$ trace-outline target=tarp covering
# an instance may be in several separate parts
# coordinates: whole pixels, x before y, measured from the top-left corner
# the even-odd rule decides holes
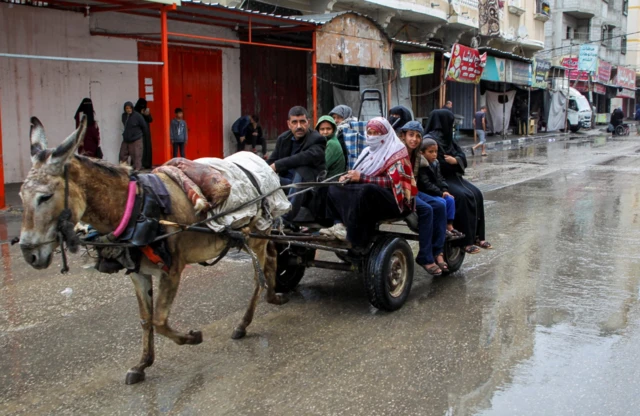
[[[230,210],[259,196],[258,191],[247,175],[239,166],[252,174],[260,188],[261,194],[266,194],[280,187],[278,175],[258,156],[251,152],[238,152],[224,159],[214,158],[198,158],[194,162],[207,164],[220,172],[228,181],[231,185],[230,195],[224,203],[209,212],[209,216]],[[280,217],[291,209],[291,205],[283,191],[278,191],[266,198],[266,205],[259,201],[206,224],[208,227],[217,232],[221,232],[225,227],[229,226],[234,229],[242,228],[255,219],[255,227],[261,231],[267,231],[271,226],[274,218]]]
[[[548,105],[544,107],[548,109],[548,113],[544,115],[547,117],[547,130],[548,132],[560,130],[565,128],[566,114],[566,96],[564,91],[548,91]]]
[[[503,125],[505,130],[509,127],[511,112],[516,93],[515,89],[511,91],[501,92],[495,92],[487,91],[485,94],[486,103],[488,112],[487,113],[487,128],[490,132],[497,133],[501,133],[503,130]],[[500,98],[502,95],[506,95],[507,99],[505,104],[500,103]],[[504,115],[504,125],[503,122],[503,113]]]

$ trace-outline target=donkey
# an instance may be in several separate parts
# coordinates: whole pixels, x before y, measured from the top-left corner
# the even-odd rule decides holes
[[[54,149],[48,149],[43,124],[32,116],[30,135],[32,166],[20,192],[24,208],[20,239],[21,248],[25,261],[36,269],[47,269],[51,264],[54,250],[59,247],[58,220],[66,206],[71,212],[71,223],[86,222],[102,234],[111,233],[120,222],[127,199],[131,171],[129,167],[115,165],[76,154],[76,150],[83,141],[86,131],[86,118],[82,119],[79,128]],[[136,292],[143,332],[142,341],[143,350],[140,362],[128,371],[125,381],[128,385],[144,381],[146,368],[154,363],[154,331],[169,338],[179,345],[202,343],[201,331],[178,332],[169,325],[168,318],[186,264],[199,263],[219,256],[227,245],[227,238],[221,235],[190,232],[185,231],[169,237],[166,243],[173,260],[168,273],[144,257],[139,272],[130,274]],[[275,292],[276,264],[277,253],[275,247],[265,239],[249,238],[248,245],[256,255],[266,281],[266,302],[281,305],[287,302],[287,298]],[[161,219],[180,224],[191,224],[203,219],[197,216],[191,203],[180,187],[164,174],[158,174],[170,193],[173,213]],[[233,331],[232,339],[240,339],[246,335],[246,329],[252,320],[262,286],[259,282],[258,269],[254,267],[255,286],[247,309],[241,321]],[[159,289],[154,306],[152,276],[159,278]],[[255,218],[248,226],[248,231],[254,231]]]

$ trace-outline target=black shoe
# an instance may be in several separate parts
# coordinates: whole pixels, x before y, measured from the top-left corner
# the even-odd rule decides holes
[[[475,156],[475,152],[473,147],[470,148],[472,156]]]

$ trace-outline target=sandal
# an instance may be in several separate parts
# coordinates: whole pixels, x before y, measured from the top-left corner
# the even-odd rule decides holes
[[[480,248],[478,246],[472,245],[470,246],[466,246],[464,249],[464,251],[468,254],[477,254],[480,252]]]
[[[443,253],[440,253],[440,254],[436,256],[436,263],[438,267],[443,271],[441,272],[449,272],[448,264],[444,261],[444,258]],[[443,261],[442,262],[438,262],[437,259],[438,257],[442,257],[443,259]]]
[[[438,276],[442,275],[442,271],[438,265],[434,264],[430,266],[424,265],[420,265],[427,273],[433,276]]]
[[[487,249],[493,249],[492,245],[488,242],[486,241],[482,242],[478,240],[477,242],[476,240],[476,245],[480,247],[480,248]]]

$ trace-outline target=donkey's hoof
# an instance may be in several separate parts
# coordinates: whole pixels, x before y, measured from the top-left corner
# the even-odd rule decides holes
[[[199,344],[203,342],[203,336],[201,331],[197,331],[191,330],[189,332],[189,338],[188,338],[186,343],[190,345],[195,345]]]
[[[246,335],[246,330],[242,328],[238,327],[236,328],[235,328],[232,334],[231,338],[235,340],[241,339],[245,337]]]
[[[281,294],[276,294],[272,297],[267,299],[267,302],[271,304],[278,305],[283,305],[289,302],[289,298],[285,295]]]
[[[139,383],[145,380],[145,374],[143,371],[137,370],[129,370],[126,375],[125,383],[128,385],[131,385]]]

